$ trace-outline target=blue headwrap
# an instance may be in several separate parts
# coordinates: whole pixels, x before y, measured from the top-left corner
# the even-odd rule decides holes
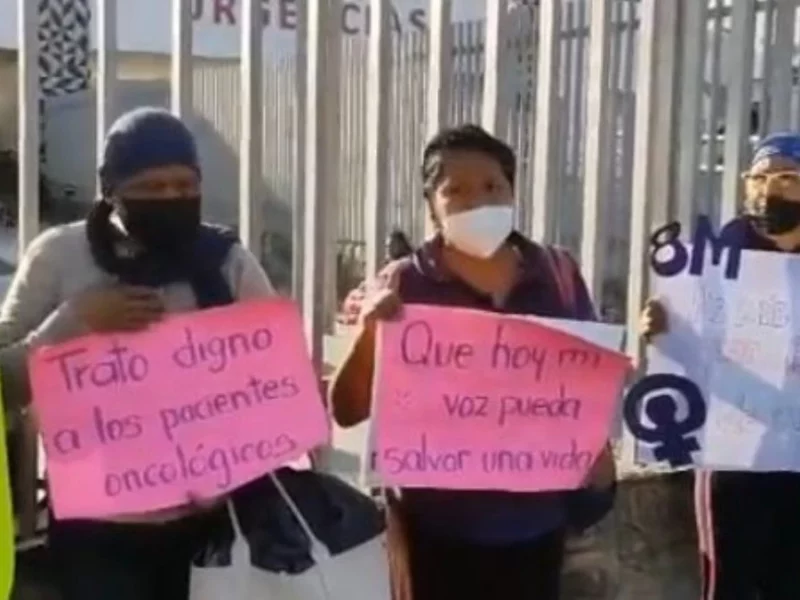
[[[770,135],[761,140],[757,145],[754,152],[752,163],[754,164],[768,157],[779,157],[791,160],[800,164],[800,134],[793,132],[778,132]]]
[[[193,135],[180,119],[164,109],[151,107],[142,107],[129,112],[119,117],[111,127],[106,136],[99,173],[101,185],[104,195],[109,194],[123,181],[149,168],[177,165],[187,166],[200,173],[198,155]]]
[[[109,217],[113,209],[110,202],[100,199],[92,208],[86,220],[87,237],[94,261],[104,270],[126,284],[158,287],[178,281],[188,281],[200,308],[230,304],[234,297],[222,270],[231,248],[239,241],[234,233],[217,227],[202,225],[192,246],[174,256],[152,255],[121,256],[115,251],[116,235],[109,222]],[[99,172],[103,193],[106,197],[123,181],[147,169],[175,165],[187,166],[200,173],[198,155],[192,134],[180,119],[161,108],[144,107],[136,109],[121,116],[111,127],[106,137]]]

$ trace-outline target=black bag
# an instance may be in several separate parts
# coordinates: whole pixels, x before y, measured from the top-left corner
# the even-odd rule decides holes
[[[334,476],[311,471],[299,471],[286,467],[274,473],[299,509],[316,536],[334,556],[367,542],[385,531],[385,520],[380,510],[373,500]],[[313,566],[308,538],[270,477],[264,476],[232,492],[231,500],[243,534],[249,546],[252,565],[273,572],[300,574]],[[231,564],[231,551],[234,540],[233,527],[227,514],[222,510],[205,546],[194,559],[195,567],[227,566]]]

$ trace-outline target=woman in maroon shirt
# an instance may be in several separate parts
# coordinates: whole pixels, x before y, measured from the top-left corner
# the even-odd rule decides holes
[[[402,302],[474,308],[494,312],[592,320],[595,314],[585,285],[573,260],[564,252],[536,244],[514,230],[513,190],[516,160],[510,147],[476,126],[468,125],[439,132],[424,150],[422,173],[425,198],[437,233],[411,255],[388,264],[368,293],[362,312],[364,327],[331,386],[335,418],[344,427],[367,419],[371,398],[375,343],[375,319],[395,316]],[[414,600],[458,600],[494,597],[505,600],[557,600],[565,529],[584,527],[600,519],[610,507],[613,496],[614,464],[609,451],[599,459],[585,489],[571,492],[523,493],[429,489],[404,490],[392,516],[401,516],[403,534],[409,550],[406,563],[395,553],[395,567],[410,567]]]

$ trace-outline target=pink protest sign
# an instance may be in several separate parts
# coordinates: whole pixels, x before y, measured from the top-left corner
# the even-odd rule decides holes
[[[100,517],[152,511],[186,503],[190,492],[202,498],[220,495],[300,457],[329,438],[329,424],[313,368],[307,353],[300,316],[294,305],[284,299],[240,304],[175,316],[139,334],[90,336],[36,351],[29,361],[33,399],[45,445],[55,513],[58,518]]]
[[[403,321],[381,323],[375,395],[375,467],[385,484],[406,487],[532,491],[571,489],[580,487],[607,440],[613,414],[629,364],[627,357],[527,319],[463,309],[405,306]]]

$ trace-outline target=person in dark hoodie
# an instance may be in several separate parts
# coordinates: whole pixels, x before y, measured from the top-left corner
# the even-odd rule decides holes
[[[46,230],[26,249],[0,312],[0,359],[6,398],[29,398],[25,357],[38,346],[60,342],[83,334],[141,330],[160,320],[167,313],[189,311],[273,295],[273,288],[256,258],[242,246],[232,232],[201,223],[201,171],[193,135],[178,118],[161,109],[141,108],[120,117],[107,133],[99,175],[103,195],[91,209],[86,220]],[[184,506],[149,514],[127,515],[101,520],[51,520],[49,542],[62,600],[188,600],[191,558],[204,541],[213,520],[226,514],[209,501],[187,498]]]
[[[785,472],[721,472],[697,471],[695,477],[696,511],[701,554],[704,568],[703,600],[794,600],[800,596],[800,474]],[[745,197],[741,216],[725,225],[721,235],[730,240],[738,240],[744,249],[791,253],[800,253],[800,133],[784,132],[768,136],[756,146],[749,172],[745,174]],[[651,298],[642,313],[641,331],[647,341],[667,331],[669,318],[663,305]]]
[[[475,308],[487,311],[592,320],[596,315],[576,263],[564,253],[536,244],[513,230],[513,191],[516,161],[512,149],[477,126],[467,125],[439,132],[425,148],[422,169],[424,194],[437,234],[419,247],[414,253],[385,267],[369,290],[362,311],[362,327],[355,344],[332,382],[331,395],[335,418],[342,426],[351,426],[368,418],[374,365],[376,319],[396,317],[403,302]],[[391,556],[396,580],[399,563],[410,577],[410,590],[394,581],[398,597],[411,590],[414,600],[441,600],[491,597],[506,600],[557,600],[565,534],[569,525],[585,526],[599,520],[611,506],[615,472],[610,450],[600,457],[584,491],[537,493],[406,489],[390,514],[390,529],[402,526],[407,557]]]

